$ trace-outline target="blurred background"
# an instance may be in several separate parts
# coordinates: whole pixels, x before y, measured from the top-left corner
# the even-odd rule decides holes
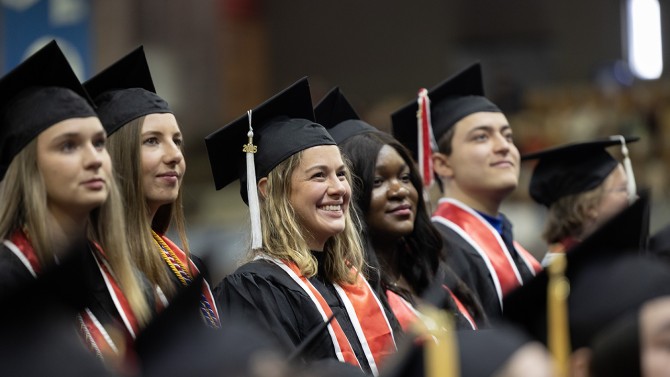
[[[233,269],[241,251],[247,247],[247,216],[236,184],[215,192],[203,138],[303,76],[309,76],[314,104],[333,86],[339,86],[365,120],[381,129],[390,130],[390,114],[415,97],[419,87],[430,88],[476,60],[482,63],[487,96],[501,107],[513,126],[516,142],[522,153],[557,144],[613,134],[636,135],[642,139],[629,147],[639,187],[651,188],[653,200],[651,231],[670,223],[669,189],[670,149],[670,76],[652,58],[668,59],[667,39],[642,38],[656,54],[642,60],[651,63],[652,75],[640,79],[629,62],[627,5],[634,2],[660,9],[660,15],[644,16],[646,26],[660,20],[661,31],[669,29],[670,11],[666,1],[652,0],[509,0],[335,1],[301,0],[282,1],[246,0],[0,0],[1,66],[2,75],[54,37],[65,51],[83,82],[139,45],[144,45],[158,93],[172,105],[186,139],[185,203],[192,253],[209,256],[213,283]],[[547,247],[541,240],[544,209],[528,199],[527,191],[531,163],[524,163],[519,187],[502,208],[512,220],[518,240],[541,259]]]

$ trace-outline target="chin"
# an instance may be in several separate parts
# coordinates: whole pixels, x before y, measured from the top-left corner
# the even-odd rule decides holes
[[[323,233],[327,233],[331,236],[328,237],[332,237],[337,235],[341,233],[345,230],[345,226],[332,226],[334,227],[330,227]]]

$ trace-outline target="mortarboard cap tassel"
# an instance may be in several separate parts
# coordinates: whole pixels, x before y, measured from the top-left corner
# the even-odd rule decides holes
[[[255,168],[254,155],[257,151],[257,147],[253,143],[253,138],[254,134],[252,124],[252,110],[248,110],[247,114],[249,120],[248,143],[243,146],[243,150],[246,154],[247,186],[247,192],[251,226],[252,250],[260,249],[263,247],[262,240],[262,232],[260,216],[260,211]]]

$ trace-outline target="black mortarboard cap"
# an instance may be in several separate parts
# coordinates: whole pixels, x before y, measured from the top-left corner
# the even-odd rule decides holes
[[[466,330],[456,331],[457,350],[460,374],[461,377],[471,377],[492,376],[502,368],[519,349],[533,340],[522,331],[506,324],[500,324],[495,328],[481,329],[476,331]],[[422,377],[427,375],[427,369],[425,363],[425,351],[424,344],[409,337],[401,340],[400,349],[396,358],[387,363],[381,375],[385,377],[415,376]]]
[[[601,184],[617,166],[619,162],[608,153],[605,148],[621,144],[620,139],[616,138],[606,138],[586,142],[572,143],[524,155],[521,160],[539,160],[533,171],[530,182],[529,191],[530,195],[535,201],[548,207],[557,200],[563,197],[591,190]],[[639,137],[625,137],[625,143],[637,141]]]
[[[459,350],[459,354],[461,377],[493,376],[503,368],[517,351],[528,343],[532,341],[525,333],[510,326],[499,326],[496,328],[482,329],[477,331],[463,330],[457,332]]]
[[[108,134],[112,134],[125,124],[142,116],[154,113],[172,113],[167,102],[157,95],[143,48],[140,46],[83,84],[87,91],[96,103],[98,115]]]
[[[308,81],[305,77],[263,103],[252,111],[253,142],[258,148],[254,156],[255,164],[256,180],[268,175],[271,170],[284,160],[296,153],[308,148],[321,145],[336,145],[334,141],[325,128],[315,122]],[[247,202],[246,184],[247,174],[243,146],[248,143],[249,121],[248,115],[244,115],[206,137],[205,141],[217,191],[238,179],[241,181],[241,196]]]
[[[629,255],[637,256],[645,250],[649,226],[649,196],[647,191],[643,191],[637,201],[604,224],[582,242],[566,253],[567,264],[565,275],[570,283],[570,294],[568,298],[568,317],[570,329],[570,336],[573,350],[588,345],[591,338],[621,313],[640,304],[642,300],[658,294],[657,284],[649,279],[661,277],[653,267],[651,271],[633,269],[639,262],[630,262]],[[547,296],[548,274],[546,269],[530,281],[508,294],[503,301],[503,315],[505,319],[522,327],[537,339],[546,343],[547,319]],[[625,264],[631,264],[630,275],[616,275],[626,270]],[[622,261],[607,267],[600,267],[617,260]],[[668,289],[670,293],[670,280],[666,280]],[[646,266],[648,261],[640,262]]]
[[[429,91],[428,96],[430,100],[431,122],[435,139],[438,143],[440,138],[460,120],[473,113],[480,112],[502,112],[499,108],[484,96],[484,88],[480,63],[474,63],[460,72],[444,81]],[[407,147],[417,159],[418,150],[417,133],[417,119],[418,105],[416,99],[392,114],[393,135]]]
[[[64,55],[54,40],[36,52],[0,79],[0,179],[2,179],[14,157],[32,140],[43,131],[53,125],[66,119],[96,116],[92,103]]]
[[[351,137],[360,134],[380,131],[378,129],[361,120],[352,106],[346,98],[341,92],[338,87],[334,87],[314,108],[315,117],[317,122],[326,128],[337,144],[339,144]]]

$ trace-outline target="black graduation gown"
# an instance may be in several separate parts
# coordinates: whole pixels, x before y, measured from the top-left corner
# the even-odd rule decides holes
[[[441,262],[436,273],[436,282],[439,281],[441,285],[446,285],[456,297],[468,312],[477,329],[486,328],[489,324],[486,315],[481,306],[476,295],[456,274],[449,266]],[[466,318],[451,295],[446,290],[441,298],[444,300],[443,307],[454,314],[455,324],[456,329],[461,330],[472,330],[472,325],[467,317]],[[435,289],[431,286],[431,290]]]
[[[475,249],[464,239],[458,234],[446,226],[438,222],[432,222],[442,235],[445,245],[447,263],[461,280],[477,295],[487,317],[492,320],[503,316],[500,304],[492,277],[484,261]],[[505,216],[501,215],[503,222],[502,232],[501,236],[512,257],[524,283],[533,278],[533,274],[526,265],[515,248],[513,242],[512,224]]]
[[[247,263],[223,279],[215,289],[215,297],[223,323],[228,318],[244,317],[254,322],[263,329],[275,335],[280,343],[289,353],[297,346],[316,328],[323,324],[323,318],[307,294],[289,275],[273,262],[261,259]],[[360,364],[365,372],[370,374],[371,370],[345,308],[332,284],[323,281],[319,275],[308,279],[326,300],[348,339]],[[323,330],[302,356],[307,361],[329,358],[336,359],[334,346],[327,330]],[[386,314],[389,318],[393,316],[387,310]],[[394,328],[394,334],[398,328]]]
[[[101,272],[93,256],[92,252],[83,252],[79,254],[83,260],[81,264],[88,267],[85,268],[86,280],[89,285],[86,307],[92,312],[103,326],[110,324],[117,326],[124,326],[121,317],[107,288]],[[17,256],[3,244],[0,250],[0,291],[5,292],[16,289],[20,289],[21,286],[34,280],[32,275]],[[147,279],[143,275],[138,273],[140,278],[140,283],[148,303],[155,302],[155,297],[152,289]],[[152,310],[152,304],[148,306]]]
[[[34,280],[33,276],[20,260],[6,245],[2,244],[0,248],[0,292],[5,293],[19,289],[24,285]]]
[[[649,252],[655,255],[664,261],[670,264],[670,225],[667,225],[649,238],[649,244],[648,246]]]

